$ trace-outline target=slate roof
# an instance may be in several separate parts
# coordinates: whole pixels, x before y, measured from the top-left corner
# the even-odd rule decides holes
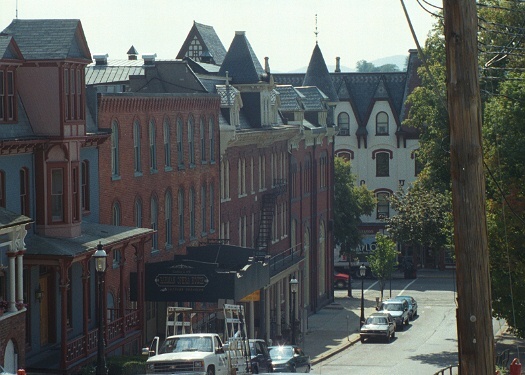
[[[90,53],[82,28],[80,20],[76,19],[39,19],[29,20],[15,19],[7,28],[3,30],[3,33],[13,36],[26,60],[54,60],[77,59],[90,60]]]
[[[323,111],[327,110],[325,103],[329,98],[321,91],[320,91],[318,87],[312,86],[308,86],[304,87],[296,87],[297,91],[301,93],[304,97],[302,101],[304,105],[305,111]]]
[[[280,95],[280,109],[284,111],[300,111],[304,109],[302,102],[304,95],[293,87],[292,85],[277,85],[275,89]]]
[[[308,68],[301,86],[316,86],[333,102],[339,101],[337,93],[335,89],[321,51],[318,44],[316,43],[309,63]]]
[[[74,238],[60,238],[39,236],[32,234],[27,236],[25,240],[27,246],[26,256],[30,255],[49,256],[55,257],[59,256],[64,257],[73,257],[94,250],[100,240],[102,245],[111,244],[115,244],[121,241],[128,240],[134,237],[141,237],[153,232],[153,230],[148,228],[125,227],[91,223],[87,222],[82,222],[82,234]]]
[[[89,64],[86,68],[86,78],[85,76],[86,85],[109,83],[125,82],[129,81],[129,75],[144,75],[144,60],[131,60],[123,59],[121,60],[108,60],[106,65],[96,65],[96,63]]]
[[[23,57],[17,46],[15,41],[12,36],[4,35],[0,35],[0,60],[22,60]]]
[[[33,220],[26,216],[15,213],[4,208],[0,206],[0,229],[16,226],[23,224],[27,224],[32,222]]]
[[[237,31],[219,71],[219,75],[225,75],[227,71],[230,77],[232,77],[232,83],[236,84],[257,83],[265,73],[243,31]]]
[[[218,65],[222,64],[226,55],[226,50],[212,26],[201,24],[194,21],[193,25],[177,56],[178,59],[183,59],[189,45],[195,36],[200,40],[203,48],[206,49],[202,52],[213,58],[214,62]]]

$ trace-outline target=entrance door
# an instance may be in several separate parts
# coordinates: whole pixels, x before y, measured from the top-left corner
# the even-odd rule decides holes
[[[42,277],[39,279],[40,289],[42,292],[42,299],[40,303],[40,341],[41,347],[49,343],[49,298],[48,277]]]

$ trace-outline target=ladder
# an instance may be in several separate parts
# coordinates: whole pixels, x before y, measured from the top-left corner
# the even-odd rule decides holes
[[[188,307],[178,307],[168,306],[166,316],[166,338],[173,335],[184,334],[189,333],[193,333],[192,320],[193,314],[191,312],[192,309]]]
[[[228,358],[230,366],[230,369],[235,369],[235,373],[241,374],[244,373],[250,373],[251,367],[250,355],[248,338],[246,330],[244,307],[241,305],[224,304],[225,334],[224,336],[229,345],[228,348]]]

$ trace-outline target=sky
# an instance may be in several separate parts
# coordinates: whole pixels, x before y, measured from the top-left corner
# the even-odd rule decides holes
[[[263,66],[265,57],[269,57],[269,64],[272,72],[288,72],[307,67],[317,39],[327,66],[334,66],[336,57],[340,57],[343,70],[354,69],[357,61],[364,60],[369,62],[391,56],[408,55],[408,50],[417,48],[399,0],[172,0],[0,0],[0,31],[8,26],[18,15],[18,19],[50,19],[73,18],[81,20],[91,54],[108,54],[110,59],[127,59],[126,53],[132,44],[140,54],[156,53],[158,59],[174,59],[194,22],[213,26],[227,51],[237,31],[245,31],[252,48]],[[435,21],[428,11],[437,10],[422,2],[428,10],[423,9],[416,0],[403,0],[419,41],[422,46]],[[427,0],[427,3],[441,4],[441,0]]]

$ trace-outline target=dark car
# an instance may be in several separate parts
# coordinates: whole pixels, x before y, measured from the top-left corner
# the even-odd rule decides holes
[[[404,295],[399,295],[401,296],[397,296],[393,299],[397,299],[406,300],[408,304],[408,311],[409,319],[412,320],[416,317],[418,316],[418,307],[417,302],[413,297]]]
[[[381,313],[377,312],[379,313],[374,313],[369,316],[360,330],[360,339],[363,344],[367,339],[377,338],[384,339],[387,343],[393,338],[395,338],[396,324],[392,316],[388,313]]]
[[[251,358],[252,373],[257,374],[264,372],[272,372],[272,361],[269,352],[268,347],[265,341],[261,339],[250,339],[249,343]]]
[[[382,302],[378,310],[380,312],[389,313],[394,319],[396,323],[396,327],[400,330],[404,330],[404,325],[409,325],[408,306],[408,301],[404,300],[389,299],[389,300]]]
[[[273,346],[269,347],[270,356],[272,360],[273,372],[310,372],[311,367],[311,363],[309,355],[305,354],[299,346],[293,345],[283,345],[281,346]]]
[[[351,280],[350,276],[344,273],[335,273],[334,276],[334,285],[335,287],[340,289],[347,288],[348,286],[348,284]]]

